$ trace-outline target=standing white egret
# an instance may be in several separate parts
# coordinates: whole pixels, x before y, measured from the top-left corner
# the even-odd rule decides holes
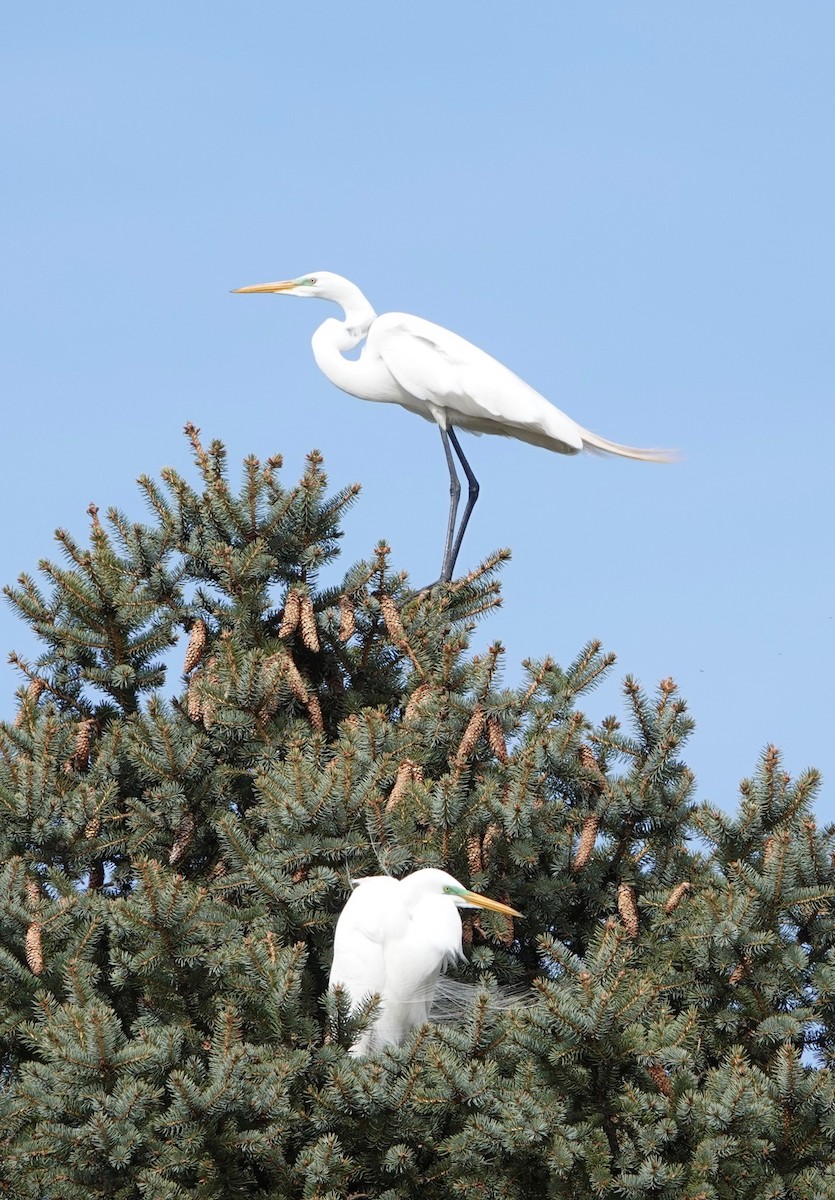
[[[585,450],[653,462],[668,462],[675,456],[670,451],[637,448],[613,443],[581,427],[499,362],[453,332],[421,318],[396,312],[378,316],[357,285],[334,273],[321,271],[295,279],[236,288],[236,293],[275,293],[331,300],[343,308],[345,320],[329,318],[313,333],[312,344],[315,361],[329,380],[342,390],[364,400],[395,403],[439,425],[450,478],[450,506],[440,582],[449,582],[479,490],[478,482],[460,447],[455,430],[508,436],[567,455]],[[455,449],[469,484],[468,502],[456,534],[455,524],[461,491],[451,448]],[[358,359],[345,359],[344,354],[366,339]]]
[[[463,958],[461,921],[457,909],[481,907],[517,917],[522,915],[507,905],[471,891],[445,871],[425,867],[399,880],[384,875],[359,880],[341,913],[336,927],[330,987],[341,986],[347,992],[353,1012],[372,995],[380,995],[380,1008],[373,1023],[351,1048],[352,1055],[361,1056],[388,1045],[401,1045],[411,1030],[427,1022],[440,972]]]

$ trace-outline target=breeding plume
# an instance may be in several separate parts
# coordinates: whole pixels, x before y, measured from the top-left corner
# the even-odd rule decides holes
[[[453,332],[421,318],[397,312],[378,316],[357,285],[338,275],[323,271],[290,280],[237,288],[238,293],[274,293],[331,300],[343,308],[344,320],[328,319],[313,334],[312,344],[315,360],[328,379],[340,389],[361,399],[398,404],[438,425],[450,476],[450,505],[440,582],[450,581],[464,536],[480,487],[459,443],[455,429],[512,437],[559,453],[573,455],[585,450],[653,462],[671,461],[670,451],[636,448],[611,442],[581,427],[499,362]],[[460,524],[455,528],[461,490],[452,450],[461,463],[468,482],[468,497]],[[358,359],[343,356],[366,340]]]
[[[352,1055],[363,1056],[387,1045],[401,1045],[411,1031],[427,1021],[441,972],[463,958],[460,908],[483,908],[514,916],[522,915],[509,906],[468,890],[451,875],[434,867],[416,871],[399,881],[389,876],[368,877],[359,882],[343,908],[336,927],[330,988],[340,985],[348,995],[352,1012],[373,995],[380,996],[380,1005],[373,1023],[351,1048]]]

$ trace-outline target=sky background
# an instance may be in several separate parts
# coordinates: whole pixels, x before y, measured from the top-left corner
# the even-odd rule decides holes
[[[825,772],[818,812],[835,819],[833,524],[833,315],[835,311],[835,7],[831,0],[584,3],[336,4],[147,2],[6,4],[0,19],[2,433],[0,583],[59,553],[51,535],[59,524],[85,538],[89,502],[146,517],[134,478],[171,464],[195,479],[182,426],[188,419],[227,443],[235,479],[244,454],[284,454],[286,483],[296,481],[311,447],[322,451],[333,489],[358,480],[364,491],[348,519],[339,575],[384,537],[417,585],[438,576],[449,492],[438,432],[408,413],[347,398],[318,374],[308,344],[315,325],[337,311],[320,301],[229,295],[232,287],[326,269],[356,280],[378,311],[410,311],[448,326],[499,358],[579,422],[614,441],[681,448],[684,461],[672,467],[557,455],[493,437],[463,443],[483,488],[458,565],[465,571],[502,545],[514,552],[504,572],[504,607],[477,630],[477,646],[499,639],[508,647],[506,682],[518,682],[522,658],[550,654],[566,665],[593,636],[619,656],[612,678],[584,703],[591,717],[626,713],[619,682],[629,671],[649,690],[672,674],[698,723],[686,755],[697,776],[697,796],[730,808],[767,742],[778,743],[792,775],[813,764]],[[0,716],[11,717],[18,677],[4,662],[7,650],[35,651],[29,634],[5,603],[0,610]]]

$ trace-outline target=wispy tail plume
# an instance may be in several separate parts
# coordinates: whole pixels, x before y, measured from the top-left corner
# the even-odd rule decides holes
[[[678,461],[681,457],[678,451],[666,449],[633,447],[610,441],[581,427],[580,432],[583,442],[583,448],[593,453],[606,454],[648,462],[661,463],[670,463]]]

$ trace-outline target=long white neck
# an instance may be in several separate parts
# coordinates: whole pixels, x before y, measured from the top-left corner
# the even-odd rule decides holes
[[[343,322],[331,317],[317,328],[312,338],[312,347],[315,360],[320,369],[334,385],[353,395],[363,396],[361,373],[358,362],[343,357],[343,352],[353,349],[363,340],[376,316],[374,309],[358,287],[346,280],[341,280],[338,293],[328,297],[341,306],[345,315]]]

